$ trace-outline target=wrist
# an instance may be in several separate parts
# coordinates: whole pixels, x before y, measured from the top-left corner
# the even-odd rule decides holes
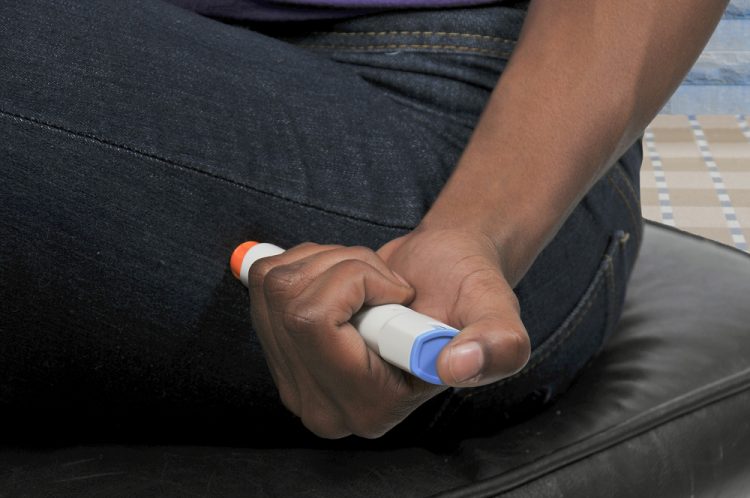
[[[480,127],[467,147],[453,174],[419,225],[426,229],[448,229],[477,233],[491,240],[502,263],[502,268],[510,285],[515,286],[529,269],[538,255],[554,236],[582,195],[584,178],[575,160],[569,154],[554,154],[554,159],[541,147],[520,147],[518,143],[526,143],[522,136],[500,141],[492,137],[512,135],[512,130],[499,130]]]
[[[552,239],[577,202],[570,199],[571,194],[554,182],[553,174],[539,180],[526,178],[531,168],[494,166],[492,175],[453,175],[421,222],[419,228],[433,230],[456,230],[491,241],[507,280],[513,288],[526,273],[542,250]],[[478,182],[476,178],[485,178],[484,182]]]
[[[531,230],[524,230],[513,222],[499,223],[494,220],[481,217],[472,217],[464,218],[456,211],[450,211],[450,215],[443,215],[442,210],[431,210],[423,219],[414,231],[415,235],[422,232],[445,233],[439,238],[446,238],[448,234],[478,241],[487,251],[497,263],[508,283],[513,287],[518,283],[531,265],[541,249],[536,249],[540,244],[530,239]]]

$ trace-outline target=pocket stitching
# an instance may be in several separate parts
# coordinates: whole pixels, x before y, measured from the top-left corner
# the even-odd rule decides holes
[[[629,214],[633,223],[634,233],[638,233],[637,227],[640,225],[639,221],[641,218],[640,209],[636,215],[636,210],[632,206],[626,195],[618,185],[616,181],[612,177],[612,175],[607,175],[607,179],[609,184],[613,187],[621,199]],[[637,206],[637,200],[636,203]]]
[[[381,31],[377,32],[373,31],[360,32],[356,31],[347,32],[335,31],[318,31],[310,33],[313,35],[360,36],[376,37],[397,36],[436,36],[445,37],[477,39],[493,41],[504,43],[515,44],[516,40],[488,35],[483,35],[470,33],[435,31]]]
[[[360,45],[317,44],[303,44],[297,46],[308,49],[331,50],[366,51],[373,51],[403,49],[442,51],[465,53],[472,53],[495,56],[502,58],[510,58],[511,52],[488,49],[477,47],[473,47],[457,45],[441,44],[382,44]]]

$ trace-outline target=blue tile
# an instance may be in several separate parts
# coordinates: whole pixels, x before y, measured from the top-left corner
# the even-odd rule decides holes
[[[750,19],[750,0],[734,0],[728,5],[724,15],[724,19]]]
[[[693,85],[684,85],[679,88],[660,112],[667,114],[750,114],[750,86]]]
[[[750,22],[750,18],[744,19],[722,19],[710,39],[705,49],[706,52],[719,51],[748,51],[748,40],[750,40],[750,33],[748,33]]]

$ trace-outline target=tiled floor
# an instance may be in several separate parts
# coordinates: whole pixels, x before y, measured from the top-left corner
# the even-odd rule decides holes
[[[747,117],[740,115],[660,115],[649,125],[644,138],[644,160],[641,173],[643,216],[732,246],[747,251],[750,243],[750,125]]]

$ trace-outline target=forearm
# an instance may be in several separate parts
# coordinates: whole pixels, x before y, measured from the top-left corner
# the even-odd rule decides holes
[[[631,145],[677,87],[701,51],[722,14],[727,1],[693,0],[641,0],[625,2],[610,0],[536,0],[532,3],[518,44],[506,70],[495,89],[455,171],[422,223],[422,227],[476,229],[489,236],[500,250],[508,282],[515,285],[595,181]]]

